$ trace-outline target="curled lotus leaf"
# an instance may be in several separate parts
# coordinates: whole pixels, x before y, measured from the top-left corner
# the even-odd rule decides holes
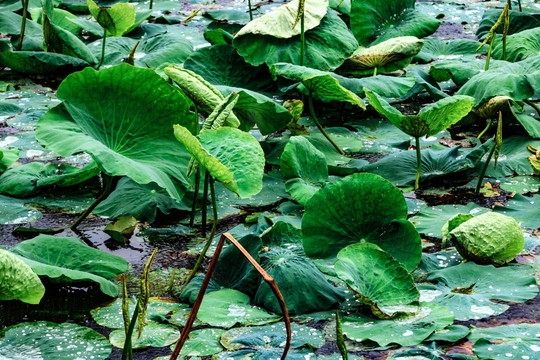
[[[524,248],[524,238],[522,230],[514,218],[493,212],[488,212],[475,217],[462,223],[448,233],[448,238],[456,247],[460,254],[465,258],[481,264],[490,264],[501,265],[514,259],[517,254]]]
[[[100,7],[92,0],[88,0],[88,7],[91,14],[102,27],[106,30],[109,35],[116,36],[121,36],[130,29],[135,22],[135,5],[126,3],[117,3],[111,7]]]
[[[17,299],[30,304],[38,304],[45,293],[45,289],[37,274],[22,260],[17,256],[5,250],[0,249],[0,300],[10,300]]]
[[[279,38],[289,38],[301,34],[301,28],[300,23],[296,21],[300,0],[294,0],[285,4],[250,22],[237,33],[236,38],[248,34],[254,34],[267,35]],[[304,11],[304,32],[317,27],[327,11],[328,4],[328,0],[312,0],[307,2]]]
[[[495,96],[488,101],[482,104],[476,108],[475,113],[481,117],[485,119],[490,119],[495,118],[500,110],[512,100],[509,96]]]

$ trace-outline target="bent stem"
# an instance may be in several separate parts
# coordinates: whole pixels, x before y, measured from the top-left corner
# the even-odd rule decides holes
[[[73,231],[77,228],[80,223],[85,220],[92,211],[114,190],[118,181],[120,177],[115,177],[104,174],[102,174],[104,183],[104,189],[100,196],[89,206],[86,210],[69,228]]]
[[[316,125],[321,132],[326,138],[334,147],[341,155],[345,155],[344,151],[341,148],[330,136],[324,129],[318,120],[315,113],[312,98],[312,92],[310,91],[308,98],[309,107],[312,119],[313,119]]]
[[[262,276],[264,281],[269,285],[277,298],[281,308],[286,326],[287,338],[283,353],[280,359],[285,360],[291,344],[292,336],[290,319],[288,313],[284,299],[274,279],[262,268],[236,239],[230,233],[224,233],[220,238],[207,272],[203,281],[199,292],[180,337],[169,360],[177,360],[177,359],[184,344],[187,339],[192,326],[198,312],[204,296],[212,275],[215,268],[225,241],[227,239],[240,251]]]
[[[481,138],[487,131],[490,127],[492,123],[492,119],[490,118],[487,125],[477,137],[477,139],[481,139]]]
[[[417,170],[416,174],[415,183],[414,189],[417,190],[419,187],[419,183],[421,172],[421,154],[420,143],[420,139],[419,137],[415,137],[416,150],[417,158]]]
[[[479,179],[476,187],[475,192],[477,195],[479,193],[482,185],[482,181],[485,175],[488,166],[494,153],[497,146],[497,144],[495,140],[488,156],[479,176]]]
[[[99,70],[104,61],[105,53],[105,48],[107,35],[107,31],[105,28],[104,31],[102,45],[101,59],[99,64],[98,65],[96,70]]]
[[[28,15],[28,10],[29,0],[22,0],[23,10],[20,34],[17,47],[17,51],[21,51],[22,47],[25,30],[27,17]]]

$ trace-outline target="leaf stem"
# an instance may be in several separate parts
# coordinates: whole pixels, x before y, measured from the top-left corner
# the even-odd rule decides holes
[[[477,139],[481,139],[481,138],[487,131],[490,127],[492,123],[492,118],[490,118],[487,125],[477,137]]]
[[[489,68],[490,61],[492,49],[494,44],[495,38],[495,36],[493,36],[490,42],[490,43],[486,59],[485,67],[484,69],[486,72]]]
[[[194,224],[195,214],[197,208],[198,198],[200,187],[201,174],[200,173],[200,167],[198,167],[196,171],[195,178],[195,184],[194,195],[191,212],[189,225],[191,228]]]
[[[480,173],[478,182],[476,187],[475,192],[477,195],[479,193],[482,185],[482,181],[484,177],[487,170],[489,164],[497,146],[497,144],[495,140],[487,158]]]
[[[203,202],[202,215],[202,225],[201,234],[203,237],[206,236],[207,218],[208,197],[208,193],[209,177],[210,177],[209,173],[205,168],[205,175],[203,193]]]
[[[21,51],[25,32],[26,25],[26,21],[28,16],[28,10],[29,0],[22,0],[23,10],[21,26],[20,34],[17,47],[17,51]]]
[[[321,132],[326,138],[334,147],[341,155],[345,155],[344,151],[341,148],[330,136],[325,130],[322,126],[318,120],[315,113],[312,98],[312,92],[310,91],[308,98],[309,107],[311,115],[312,118],[318,128]]]
[[[525,99],[524,102],[528,105],[532,107],[538,114],[539,116],[540,114],[540,107],[531,101],[527,99]]]
[[[378,68],[376,67],[374,67],[373,76],[376,76],[377,74]]]
[[[134,312],[131,319],[128,330],[127,331],[122,353],[122,360],[133,360],[133,359],[132,336],[135,325],[139,311],[139,300],[138,300],[135,307]]]
[[[251,22],[253,19],[253,15],[252,11],[251,0],[248,0],[248,7],[250,19]]]
[[[304,15],[304,11],[303,10],[300,21],[301,33],[300,32],[301,40],[301,44],[300,61],[300,65],[303,66],[304,66],[305,62],[305,34],[304,19],[305,19]]]
[[[419,183],[421,172],[421,156],[420,141],[420,137],[416,136],[418,137],[415,137],[416,150],[417,158],[417,169],[414,188],[416,191],[419,187]]]
[[[101,58],[100,62],[97,67],[97,71],[100,68],[104,61],[105,54],[105,50],[107,34],[107,30],[105,28],[104,31],[102,41],[102,47]]]

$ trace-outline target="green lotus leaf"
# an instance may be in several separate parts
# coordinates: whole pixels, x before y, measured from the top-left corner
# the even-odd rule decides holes
[[[334,255],[347,245],[363,241],[371,241],[370,238],[378,239],[379,235],[384,237],[384,231],[396,220],[407,218],[407,205],[401,192],[388,181],[379,176],[371,174],[354,174],[332,183],[316,193],[307,203],[302,221],[303,240],[304,250],[308,256],[318,258],[327,258]],[[413,246],[406,252],[417,257],[418,249]],[[402,239],[401,241],[409,241],[409,239]],[[418,235],[412,234],[416,239]],[[389,251],[385,246],[384,250]]]
[[[70,72],[89,65],[86,61],[72,56],[61,54],[51,53],[40,51],[10,51],[0,50],[0,66],[11,68],[13,71],[28,74],[41,75],[53,73]]]
[[[200,310],[197,315],[197,319],[212,326],[216,326],[226,328],[232,328],[235,324],[250,325],[262,325],[278,321],[280,316],[269,313],[259,307],[251,306],[249,297],[239,291],[231,289],[221,289],[223,290],[214,291],[205,295],[201,304]]]
[[[540,195],[536,194],[529,197],[517,194],[503,206],[495,204],[494,211],[505,215],[512,216],[522,228],[536,229],[540,227],[540,220],[537,215],[538,211],[537,207],[540,202]]]
[[[290,38],[300,34],[301,30],[300,22],[296,21],[300,0],[294,0],[283,5],[251,21],[238,32],[236,37],[240,37],[244,35],[253,34],[257,34],[270,36],[278,38]],[[327,12],[328,0],[315,0],[307,3],[304,9],[304,30],[307,31],[317,27]]]
[[[70,19],[68,20],[76,24],[84,30],[89,33],[97,37],[103,37],[103,27],[98,23],[94,21],[88,20],[82,17]],[[144,22],[151,14],[153,10],[143,9],[145,10],[135,12],[134,22],[130,23],[132,24],[126,28],[124,27],[121,32],[117,32],[114,36],[118,37],[129,33]],[[128,10],[120,15],[126,15],[127,17],[131,17],[131,9],[126,9]],[[101,4],[116,5],[112,2],[106,3],[100,2]],[[102,8],[106,10],[110,10],[110,8]],[[108,36],[112,34],[108,31]],[[127,20],[127,18],[122,20],[122,21]],[[87,13],[87,10],[83,11]]]
[[[81,27],[68,19],[76,19],[77,16],[68,11],[61,9],[57,8],[53,8],[52,12],[48,12],[49,21],[53,24],[58,26],[76,35],[78,35],[81,29]],[[42,15],[43,7],[33,7],[28,9],[28,11],[34,21],[42,25]]]
[[[92,0],[88,0],[88,7],[91,14],[102,27],[107,31],[108,35],[115,36],[121,36],[129,30],[135,22],[135,7],[133,4],[123,3],[117,3],[110,7],[100,7]]]
[[[1,174],[19,158],[19,150],[13,149],[15,150],[10,150],[2,149],[4,150],[0,150],[0,174]]]
[[[342,301],[343,297],[339,290],[329,283],[321,271],[310,261],[296,251],[285,248],[276,248],[268,252],[261,254],[261,265],[275,281],[284,299],[290,314],[302,314],[329,309]],[[270,286],[266,283],[261,283],[254,298],[254,303],[276,313],[281,313],[280,307]]]
[[[435,59],[451,59],[458,58],[469,59],[462,56],[465,55],[469,55],[473,56],[476,54],[483,54],[487,53],[487,49],[484,47],[476,52],[481,43],[475,40],[467,39],[458,39],[444,40],[437,38],[425,38],[423,46],[421,50],[414,58],[427,63]],[[479,61],[478,63],[485,65],[485,61]]]
[[[417,314],[400,315],[392,319],[383,320],[359,314],[344,317],[342,321],[342,326],[344,334],[350,339],[359,342],[367,340],[371,340],[377,342],[380,346],[384,346],[394,343],[404,346],[412,346],[420,343],[435,331],[443,329],[452,324],[454,320],[454,315],[444,307],[428,303],[421,303],[420,309]]]
[[[522,323],[520,324],[506,325],[484,328],[472,327],[471,332],[467,339],[475,342],[472,349],[475,355],[481,359],[498,358],[513,358],[527,360],[531,360],[536,358],[540,349],[540,341],[537,335],[540,331],[540,324],[532,324]]]
[[[54,24],[48,24],[45,28],[49,30],[47,32],[43,31],[48,35],[44,39],[43,49],[49,52],[60,53],[79,58],[90,64],[94,64],[97,63],[97,59],[84,42],[83,42],[74,34]]]
[[[429,73],[437,82],[441,82],[451,80],[459,87],[463,86],[468,81],[474,76],[480,73],[483,73],[485,68],[485,62],[483,59],[479,59],[474,56],[465,56],[458,60],[448,59],[450,60],[440,60],[430,65]],[[509,63],[505,61],[493,60],[490,63],[490,69],[494,70],[503,67]]]
[[[390,255],[374,244],[368,243],[359,243],[347,246],[338,253],[334,268],[338,277],[344,281],[353,291],[359,301],[369,306],[373,314],[381,318],[390,318],[400,313],[414,313],[419,310],[418,305],[419,293],[414,284],[413,279],[404,266],[399,263]]]
[[[442,246],[444,247],[448,246],[448,242],[450,241],[449,236],[449,232],[453,230],[460,225],[465,222],[475,217],[471,214],[457,214],[446,222],[446,223],[441,229]]]
[[[447,328],[440,330],[435,331],[431,336],[426,339],[426,342],[435,341],[456,342],[464,338],[471,333],[467,326],[459,325],[449,325]]]
[[[540,41],[538,40],[540,37],[540,19],[538,22],[538,27],[527,30],[508,36],[506,40],[506,60],[512,62],[518,61],[535,56],[540,54]],[[502,59],[502,41],[498,41],[493,49],[492,55],[496,59]]]
[[[207,30],[204,32],[204,36],[205,40],[209,42],[212,45],[217,45],[226,44],[231,45],[234,37],[231,33],[222,28],[218,28],[211,30]]]
[[[111,346],[105,337],[92,329],[71,323],[63,323],[59,324],[50,322],[40,321],[13,325],[0,331],[0,358],[7,360],[30,360],[59,359],[104,360],[111,354]]]
[[[421,169],[420,182],[426,184],[435,179],[443,177],[450,174],[461,172],[475,168],[489,149],[490,142],[472,149],[462,149],[455,147],[436,151],[429,149],[421,151]],[[414,151],[404,151],[391,154],[375,163],[367,165],[362,168],[363,171],[380,175],[390,181],[397,186],[410,186],[414,184],[416,173],[417,158]]]
[[[474,76],[461,87],[457,93],[459,95],[469,95],[475,98],[475,107],[483,103],[496,96],[507,96],[516,101],[519,101],[533,97],[537,88],[540,83],[540,55],[530,57],[515,63],[509,63],[503,66],[487,70]]]
[[[195,104],[208,114],[212,113],[216,107],[220,105],[225,98],[219,91],[201,76],[189,70],[171,65],[167,67],[163,70],[165,74],[171,78],[187,95]],[[232,112],[227,119],[227,126],[238,128],[240,122]]]
[[[415,9],[414,7],[416,0],[390,0],[383,2],[376,0],[355,0],[351,2],[351,29],[359,43],[364,46],[376,44],[386,40],[400,36],[413,36],[420,38],[427,36],[435,32],[440,25],[439,21]]]
[[[135,331],[132,336],[132,349],[138,349],[150,347],[163,347],[168,346],[176,342],[180,337],[180,332],[177,327],[165,324],[149,324],[144,327],[140,337]],[[123,349],[126,337],[124,328],[119,330],[115,330],[110,333],[109,340],[113,346]]]
[[[193,46],[182,34],[168,33],[140,40],[138,45],[134,54],[135,65],[139,67],[149,67],[154,69],[165,63],[170,64],[182,64],[193,52]],[[115,65],[120,63],[127,58],[137,42],[135,39],[124,37],[115,37],[106,40],[105,55],[103,65]],[[89,48],[93,50],[95,56],[101,59],[102,39],[89,44]]]
[[[179,125],[174,125],[174,134],[179,142],[183,144],[191,155],[217,180],[223,183],[225,187],[237,194],[242,198],[252,197],[262,189],[262,180],[265,161],[263,151],[258,142],[253,136],[240,130],[228,127],[224,127],[213,130],[205,130],[197,138],[191,134],[189,130]]]
[[[41,144],[65,157],[83,151],[91,155],[101,170],[109,175],[118,176],[126,175],[139,184],[154,182],[166,190],[174,199],[181,200],[184,187],[189,186],[185,171],[190,157],[183,146],[176,141],[171,126],[180,121],[191,130],[195,130],[195,120],[188,112],[189,106],[184,96],[168,84],[150,69],[141,69],[125,64],[98,71],[88,68],[80,72],[72,74],[65,79],[58,88],[57,95],[64,102],[46,113],[37,124],[36,137]]]
[[[239,96],[235,106],[234,111],[241,123],[239,127],[241,130],[248,131],[255,126],[263,135],[267,135],[283,129],[289,124],[292,118],[290,112],[281,105],[264,95],[257,92],[245,89],[228,86],[217,85],[216,87],[225,97],[233,92],[237,93]]]
[[[28,265],[18,257],[7,251],[0,249],[0,300],[19,300],[31,304],[38,304],[45,293],[45,289],[39,278]]]
[[[142,185],[138,184],[126,177],[121,179],[118,183],[116,189],[102,202],[94,209],[93,213],[97,215],[116,219],[126,215],[130,215],[141,221],[154,222],[158,213],[167,215],[176,210],[187,211],[191,209],[183,203],[178,202],[171,198],[165,190],[153,183]]]
[[[256,67],[249,64],[238,54],[233,46],[226,44],[221,44],[199,49],[187,58],[184,63],[184,67],[198,74],[214,85],[224,85],[256,91],[267,91],[273,88],[274,84],[266,66],[260,66]]]
[[[509,18],[510,22],[508,28],[508,35],[519,33],[531,29],[536,28],[540,26],[540,20],[536,13],[522,12],[517,9],[511,9],[509,12]],[[484,12],[481,20],[476,31],[476,35],[478,38],[484,40],[490,30],[497,21],[502,13],[502,9],[491,9],[487,8]],[[503,25],[496,28],[496,34],[503,34]]]
[[[418,268],[419,272],[424,272],[424,278],[427,278],[427,274],[433,272],[433,271],[458,265],[464,260],[455,249],[451,248],[451,250],[444,250],[434,253],[430,254],[422,253],[422,261]],[[417,277],[414,279],[418,281]]]
[[[43,31],[41,25],[27,17],[25,28],[25,35],[22,48],[21,50],[28,51],[34,50],[38,51],[42,51],[43,35]],[[17,40],[12,42],[13,47],[15,47],[18,41],[18,37],[20,34],[22,22],[22,16],[9,10],[2,10],[0,13],[0,33],[14,36]],[[0,6],[6,2],[4,1]]]
[[[235,350],[248,347],[258,350],[282,347],[286,339],[286,328],[282,322],[276,324],[257,327],[246,327],[231,329],[222,335],[221,344],[228,350]],[[322,332],[311,327],[299,325],[295,323],[291,323],[291,329],[293,333],[291,344],[292,349],[308,346],[315,348],[321,347],[324,343],[324,338]]]
[[[501,180],[500,184],[500,188],[507,191],[519,194],[529,193],[537,193],[540,189],[540,178],[536,176],[515,176],[517,177],[508,178]],[[538,170],[540,171],[540,167]]]
[[[291,220],[287,217],[283,217],[282,220],[275,219],[275,221],[271,228],[266,229],[260,236],[261,239],[264,245],[273,248],[280,247],[289,249],[296,253],[301,254],[303,253],[302,242],[302,234],[300,228],[295,226],[295,219]]]
[[[348,58],[338,71],[353,76],[359,76],[373,74],[375,68],[378,73],[387,73],[402,69],[409,65],[412,59],[422,48],[424,41],[413,36],[399,36],[401,37],[392,38],[369,47],[360,47]]]
[[[489,212],[477,216],[460,224],[448,233],[448,238],[456,247],[462,257],[469,260],[482,264],[487,264],[502,265],[513,260],[518,253],[522,251],[524,244],[524,237],[521,229],[516,220],[511,217],[494,212]]]
[[[244,349],[233,352],[223,352],[214,356],[215,360],[245,360],[249,359],[268,360],[279,359],[283,354],[283,348],[262,348],[260,349]],[[292,349],[287,352],[287,360],[302,360],[315,358],[315,354],[312,350]]]
[[[66,164],[45,164],[38,162],[33,162],[19,166],[8,171],[0,176],[0,193],[20,197],[25,197],[36,193],[42,190],[53,186],[58,187],[67,187],[81,183],[97,175],[100,170],[93,162],[83,168],[76,167]]]
[[[327,71],[337,68],[358,47],[358,43],[345,24],[333,10],[329,10],[317,27],[305,32],[305,66]],[[300,35],[296,35],[290,38],[279,38],[269,35],[246,33],[235,37],[232,44],[245,61],[255,66],[265,63],[270,65],[281,62],[300,64],[300,54],[301,44]],[[268,29],[276,28],[273,23]]]
[[[4,225],[9,224],[21,224],[36,221],[42,217],[42,213],[24,206],[26,201],[2,195],[0,195],[0,224]]]
[[[480,265],[470,262],[458,265],[434,271],[428,277],[428,281],[437,281],[436,285],[418,285],[421,301],[428,301],[445,307],[455,314],[456,320],[465,321],[472,319],[477,319],[500,314],[508,309],[508,305],[490,300],[499,300],[515,302],[524,302],[538,295],[538,288],[534,276],[534,270],[526,265],[511,266],[496,268],[491,265]]]
[[[45,276],[56,282],[91,281],[98,283],[102,292],[113,297],[118,294],[118,288],[114,283],[108,280],[128,270],[128,262],[120,257],[89,247],[76,237],[58,237],[46,235],[40,235],[32,239],[23,241],[10,250],[16,254],[40,276]]]
[[[469,113],[472,108],[474,99],[469,96],[459,96],[455,95],[450,97],[444,98],[436,102],[423,107],[417,115],[403,115],[389,104],[378,94],[369,90],[365,89],[366,94],[371,104],[377,111],[383,115],[397,127],[405,133],[414,137],[429,136],[434,135],[456,123]]]
[[[285,148],[281,156],[281,172],[285,181],[286,189],[296,201],[303,205],[328,181],[328,168],[324,154],[316,148],[305,138],[295,136],[290,139]]]
[[[223,348],[220,343],[221,337],[226,330],[222,329],[216,329],[208,328],[206,329],[194,330],[190,332],[189,336],[181,350],[180,356],[207,356],[217,354],[223,351]]]

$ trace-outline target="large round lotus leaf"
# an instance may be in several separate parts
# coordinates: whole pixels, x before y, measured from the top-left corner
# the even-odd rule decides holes
[[[326,279],[324,275],[316,266],[303,256],[297,254],[291,250],[282,248],[277,249],[261,254],[261,265],[275,281],[284,299],[290,314],[301,314],[326,310],[339,303],[343,300],[342,294]],[[264,282],[260,286],[254,298],[254,303],[276,313],[281,313],[281,309],[273,292],[268,284]]]
[[[475,40],[467,39],[460,39],[442,40],[438,38],[424,38],[424,44],[421,50],[414,58],[421,60],[426,63],[436,59],[454,58],[461,55],[475,55],[475,50],[479,47],[481,43]],[[485,54],[488,50],[484,47],[477,52],[480,54]],[[485,66],[485,61],[480,61]]]
[[[319,25],[315,28],[305,32],[305,66],[326,71],[337,68],[358,47],[358,43],[346,25],[333,10],[329,10]],[[301,47],[300,34],[289,38],[277,38],[269,35],[249,34],[236,36],[233,43],[239,54],[249,63],[255,66],[265,63],[271,65],[280,62],[285,62],[295,64],[300,64],[300,51]],[[274,24],[268,28],[275,28]]]
[[[185,68],[193,71],[201,76],[214,85],[225,85],[235,87],[244,88],[256,91],[263,91],[271,89],[274,85],[270,75],[266,66],[255,67],[245,62],[243,58],[237,54],[236,49],[230,45],[221,44],[202,48],[193,53],[184,63]]]
[[[257,327],[245,327],[232,329],[223,334],[221,341],[222,345],[228,350],[235,350],[247,347],[251,347],[255,349],[262,349],[283,346],[286,339],[286,329],[282,322],[276,324]],[[291,328],[293,334],[291,344],[291,348],[299,348],[307,345],[316,348],[321,347],[324,343],[323,335],[320,331],[313,328],[292,323]]]
[[[351,29],[359,43],[364,46],[371,44],[377,43],[400,36],[413,36],[420,38],[427,36],[435,32],[440,25],[439,21],[421,12],[414,9],[415,0],[387,0],[383,2],[376,0],[355,0],[351,2]]]
[[[461,87],[457,93],[460,95],[469,95],[475,98],[475,107],[496,96],[506,96],[511,97],[514,101],[519,101],[533,97],[537,88],[540,83],[540,55],[525,59],[516,63],[512,63],[496,68],[481,72],[474,76]]]
[[[456,320],[465,321],[471,319],[477,319],[500,314],[508,309],[508,305],[494,302],[490,299],[517,302],[524,302],[535,297],[539,293],[534,276],[534,270],[530,267],[525,265],[511,266],[496,268],[491,265],[480,265],[470,262],[435,271],[428,277],[428,281],[437,281],[437,285],[419,285],[422,301],[429,301],[447,308],[455,314]]]
[[[9,224],[21,224],[36,221],[42,217],[42,213],[36,210],[32,210],[24,206],[26,201],[2,195],[0,195],[0,224],[4,225]]]
[[[117,3],[110,7],[100,7],[92,0],[88,0],[88,7],[91,14],[102,27],[107,31],[108,35],[115,36],[122,36],[135,22],[135,7],[133,4],[123,3]]]
[[[189,185],[185,172],[189,159],[189,155],[181,144],[176,141],[172,129],[173,124],[181,123],[194,131],[196,119],[188,114],[189,105],[184,96],[149,69],[141,69],[125,64],[98,71],[89,68],[70,75],[62,82],[57,91],[57,97],[65,102],[49,111],[38,122],[35,138],[46,147],[64,156],[68,156],[80,152],[88,152],[103,171],[110,175],[119,176],[126,175],[139,184],[155,182],[177,200],[182,198],[182,188]]]
[[[522,323],[520,324],[507,325],[483,328],[472,327],[471,334],[467,338],[475,343],[472,348],[473,352],[480,359],[513,359],[532,360],[538,358],[538,353],[540,350],[540,340],[538,335],[540,332],[540,324],[533,324]]]
[[[338,253],[334,268],[338,277],[344,281],[354,292],[359,301],[371,307],[372,312],[377,316],[383,318],[388,318],[402,312],[415,313],[418,309],[419,293],[414,284],[412,276],[408,273],[404,266],[395,260],[392,256],[380,249],[377,245],[368,243],[351,244],[343,249]]]
[[[349,176],[328,185],[313,196],[306,205],[304,216],[302,220],[303,242],[305,252],[309,256],[319,258],[326,258],[336,254],[345,246],[364,240],[374,231],[378,231],[397,219],[407,219],[407,205],[401,191],[379,175],[361,173]]]
[[[40,235],[32,239],[23,241],[10,250],[21,257],[38,275],[48,277],[54,282],[92,281],[98,283],[102,292],[110,296],[116,296],[118,292],[117,285],[106,279],[112,279],[117,275],[128,270],[129,263],[120,257],[89,247],[76,237],[58,237],[46,235]]]
[[[396,318],[387,320],[382,320],[360,314],[356,314],[342,318],[342,325],[343,333],[350,339],[359,342],[367,340],[371,340],[376,342],[381,346],[385,346],[389,344],[396,343],[403,346],[412,346],[420,343],[435,331],[443,329],[452,324],[454,320],[454,315],[444,307],[428,303],[421,303],[421,309],[415,314],[397,316]]]
[[[31,304],[38,304],[45,293],[45,289],[39,278],[28,265],[18,257],[5,250],[0,249],[0,300],[12,300],[16,299]]]
[[[519,61],[540,54],[540,41],[538,40],[540,37],[540,20],[539,23],[539,27],[527,30],[508,36],[506,42],[506,60],[512,62]],[[493,57],[497,59],[502,59],[502,41],[499,41],[493,49]]]
[[[524,237],[521,229],[516,220],[511,217],[494,212],[488,212],[475,217],[463,223],[452,230],[448,234],[448,240],[454,244],[462,257],[466,259],[474,261],[481,264],[488,264],[501,265],[513,260],[518,253],[523,249],[524,243]]]
[[[255,34],[266,35],[278,38],[290,38],[300,34],[301,30],[300,21],[296,21],[300,0],[294,0],[281,6],[250,22],[237,33],[237,37],[249,34]],[[305,3],[304,12],[304,30],[307,31],[318,26],[327,11],[328,4],[328,0],[314,0],[309,2]]]
[[[177,327],[171,325],[161,324],[149,324],[144,327],[140,336],[140,338],[135,330],[132,336],[132,348],[137,349],[149,347],[163,347],[168,346],[176,342],[180,336],[180,332]],[[109,338],[110,343],[115,347],[123,349],[126,338],[124,329],[111,331]]]
[[[261,191],[265,162],[264,153],[258,141],[250,134],[231,127],[222,127],[215,130],[206,130],[197,137],[193,136],[184,126],[174,125],[174,136],[185,146],[187,150],[216,180],[220,181],[223,185],[243,198],[252,197]]]
[[[386,73],[402,69],[409,65],[413,56],[417,54],[422,48],[424,41],[413,36],[401,36],[395,38],[389,39],[367,48],[361,47],[354,52],[345,62],[340,69],[340,71],[357,76],[372,74],[376,67],[378,73]]]
[[[99,169],[94,162],[83,168],[74,167],[67,164],[45,164],[38,162],[32,162],[17,167],[8,171],[0,176],[0,193],[21,197],[29,196],[38,192],[43,189],[51,186],[64,187],[75,185],[87,180],[95,176],[99,173]]]
[[[126,177],[121,179],[118,183],[116,189],[102,202],[94,209],[93,213],[98,215],[116,219],[126,215],[130,215],[141,221],[153,222],[159,212],[166,215],[175,210],[191,210],[184,203],[178,202],[171,198],[165,190],[153,183],[142,185],[138,184]]]
[[[503,214],[513,217],[522,228],[537,229],[540,225],[540,219],[538,216],[538,204],[540,204],[540,195],[536,194],[529,197],[517,194],[503,206],[499,205],[495,205],[494,211]]]
[[[189,356],[207,356],[216,354],[222,352],[223,348],[220,344],[221,335],[227,330],[221,329],[216,329],[208,328],[206,329],[194,330],[190,332],[189,336],[180,353],[180,357]],[[170,346],[172,350],[175,346]]]
[[[312,145],[306,138],[295,136],[290,139],[285,148],[281,156],[281,172],[285,181],[286,190],[290,193],[293,199],[304,205],[317,191],[321,189],[328,180],[328,168],[324,154]]]
[[[17,324],[6,328],[0,331],[0,358],[7,360],[50,360],[59,359],[102,360],[107,358],[111,352],[111,346],[106,338],[94,330],[71,323],[63,323],[59,324],[50,322],[41,321]]]
[[[0,65],[4,67],[8,67],[14,71],[27,74],[39,75],[72,71],[89,65],[87,62],[81,59],[67,55],[40,51],[0,51]]]
[[[197,319],[212,326],[216,326],[226,328],[232,328],[235,324],[250,325],[260,325],[275,322],[279,320],[280,316],[269,313],[259,307],[251,306],[249,297],[239,291],[231,289],[224,289],[206,294],[202,301],[200,309],[197,315]]]

